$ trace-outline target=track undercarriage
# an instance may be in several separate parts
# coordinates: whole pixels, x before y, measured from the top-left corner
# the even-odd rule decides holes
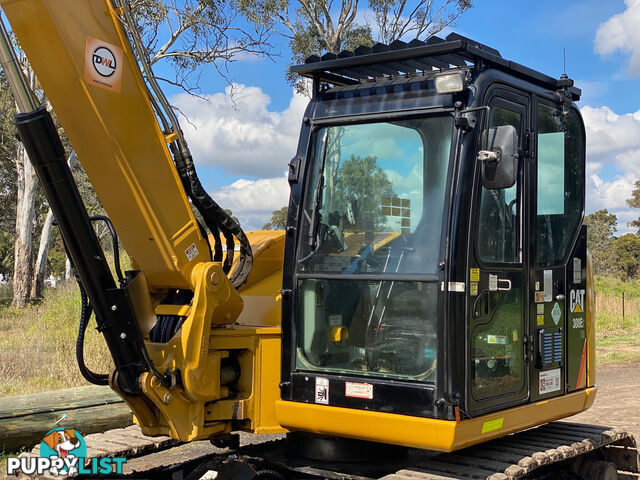
[[[284,479],[315,478],[361,480],[379,479],[386,480],[549,480],[578,479],[591,480],[640,479],[640,462],[635,438],[624,429],[564,422],[555,422],[451,453],[441,453],[395,447],[365,442],[352,442],[337,438],[333,447],[331,438],[311,439],[307,453],[316,459],[303,458],[290,455],[293,445],[290,439],[245,446],[225,455],[220,455],[201,461],[143,474],[143,478],[170,478],[190,480],[214,478],[210,472],[208,477],[204,476],[207,472],[216,471],[218,480],[233,480],[257,478],[280,480]],[[360,461],[337,462],[335,449],[353,449],[354,454]],[[302,438],[295,437],[295,451],[300,454]],[[322,442],[329,446],[326,453],[329,459],[322,460]],[[376,460],[363,460],[367,455],[367,449]],[[341,456],[348,458],[347,452],[343,451]]]

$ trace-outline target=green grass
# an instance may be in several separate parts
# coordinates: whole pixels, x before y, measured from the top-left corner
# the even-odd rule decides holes
[[[596,357],[598,365],[633,362],[640,361],[640,280],[625,282],[618,279],[599,276],[595,276],[596,300]],[[622,313],[622,296],[624,292],[624,299],[624,319]]]
[[[598,353],[597,357],[597,365],[600,366],[617,364],[626,363],[640,363],[640,351],[625,352],[627,351],[615,351],[613,352],[602,352]]]
[[[602,294],[606,296],[615,296],[616,298],[620,297],[624,291],[626,297],[636,298],[640,298],[640,279],[638,280],[623,281],[613,277],[606,277],[598,275],[595,275],[594,282],[595,289],[598,294]]]
[[[0,396],[10,396],[34,393],[88,384],[80,375],[75,358],[75,347],[80,311],[80,295],[74,281],[54,289],[47,289],[43,303],[29,305],[23,309],[15,309],[5,305],[0,307]],[[95,320],[91,320],[87,331],[85,345],[85,357],[87,365],[94,371],[106,372],[110,369],[111,359],[103,339],[95,330]]]
[[[7,467],[7,457],[10,456],[17,456],[21,454],[24,450],[25,449],[22,449],[17,452],[0,452],[0,477],[5,478],[7,470],[6,465]],[[16,478],[14,477],[9,477],[12,478]]]

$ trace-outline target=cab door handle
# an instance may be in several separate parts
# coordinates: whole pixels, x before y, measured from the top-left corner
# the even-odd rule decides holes
[[[512,287],[512,283],[510,279],[498,279],[498,290],[501,291],[510,291]]]

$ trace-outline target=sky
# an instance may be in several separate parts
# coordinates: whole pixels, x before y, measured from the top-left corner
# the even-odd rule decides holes
[[[555,77],[563,73],[563,48],[566,52],[566,72],[584,92],[579,104],[587,129],[587,213],[605,208],[618,216],[618,235],[630,231],[626,223],[640,216],[640,211],[627,207],[625,200],[630,197],[635,182],[640,179],[640,19],[640,0],[527,1],[521,0],[474,0],[474,7],[458,19],[457,24],[443,33],[454,31],[497,49],[507,58]],[[286,179],[287,164],[295,153],[302,116],[308,99],[295,94],[284,78],[289,56],[286,40],[273,36],[274,57],[270,59],[245,55],[228,67],[231,86],[214,71],[203,72],[201,83],[203,100],[168,88],[170,99],[190,120],[182,124],[204,185],[216,201],[226,208],[230,208],[247,230],[259,228],[270,219],[272,211],[287,205],[289,189]],[[366,21],[371,17],[365,8],[359,10],[360,21]]]

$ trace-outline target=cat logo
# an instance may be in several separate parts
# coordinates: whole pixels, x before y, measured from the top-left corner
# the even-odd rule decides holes
[[[569,306],[571,312],[576,313],[584,313],[584,304],[585,292],[584,288],[579,290],[571,290],[570,293],[570,299],[569,297],[570,302]]]

